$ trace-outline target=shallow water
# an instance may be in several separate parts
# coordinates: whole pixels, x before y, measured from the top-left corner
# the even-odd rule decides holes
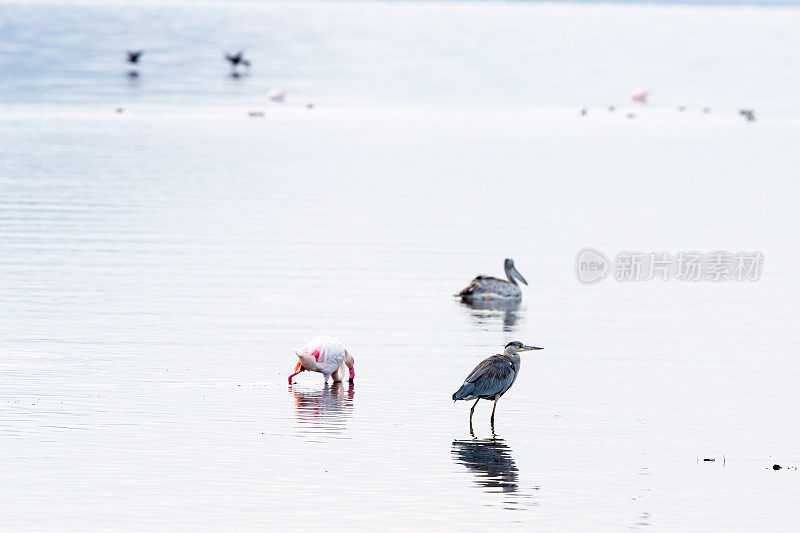
[[[582,119],[569,93],[553,105],[399,103],[374,80],[376,63],[337,60],[343,76],[328,102],[309,90],[287,105],[266,107],[258,93],[269,83],[254,76],[237,85],[223,78],[180,103],[147,88],[124,99],[124,65],[98,62],[98,71],[116,71],[101,83],[81,69],[66,75],[69,88],[50,91],[48,79],[7,81],[0,149],[0,350],[2,357],[0,523],[7,529],[239,529],[340,527],[375,528],[606,530],[660,526],[666,529],[788,529],[799,519],[797,466],[795,267],[798,263],[798,121],[788,97],[748,125],[730,109],[679,114],[665,105],[639,109],[636,121],[595,107]],[[586,245],[605,251],[759,250],[766,256],[763,276],[758,282],[577,282],[574,257]],[[468,431],[468,405],[449,400],[473,365],[514,338],[548,348],[524,355],[520,377],[498,406],[496,436],[489,429],[489,403],[476,409],[474,438]],[[603,6],[409,5],[380,9],[370,3],[371,32],[402,33],[392,17],[439,12],[454,33],[482,25],[486,13],[513,29],[520,13],[588,18]],[[341,337],[356,358],[356,383],[324,386],[320,375],[301,374],[292,388],[285,381],[294,365],[292,349],[321,332]],[[508,255],[530,282],[519,309],[475,309],[452,298],[476,273],[499,275]],[[728,19],[732,33],[758,19],[772,38],[799,18],[791,8],[772,18],[755,8],[702,8],[702,17]],[[314,13],[324,37],[354,6],[241,6],[249,12]],[[96,49],[120,49],[121,15],[101,5],[81,12],[107,15],[91,41]],[[270,34],[232,11],[203,3],[198,28],[227,15],[231,27]],[[611,7],[624,17],[685,16],[691,8]],[[41,37],[46,7],[10,5],[31,15],[14,21]],[[747,64],[797,81],[780,58],[764,62]],[[179,80],[180,60],[168,77],[177,96],[195,84]],[[450,52],[465,61],[457,45],[428,54],[433,62]],[[748,91],[737,85],[718,97],[725,103]],[[714,64],[739,61],[720,46]],[[264,120],[246,117],[255,104],[268,111]],[[3,33],[3,48],[30,43]],[[609,30],[597,48],[616,49]],[[146,19],[148,6],[122,9]],[[311,111],[298,104],[312,98],[320,104]],[[768,100],[766,88],[758,88],[751,98]],[[324,83],[310,74],[305,87]],[[67,38],[63,27],[47,38]],[[466,95],[477,102],[480,84]],[[365,103],[359,91],[378,93]]]

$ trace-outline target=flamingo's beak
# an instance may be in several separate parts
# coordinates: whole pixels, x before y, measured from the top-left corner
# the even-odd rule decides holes
[[[298,374],[305,370],[302,366],[301,362],[297,362],[295,369],[293,374],[291,374],[288,378],[288,382],[290,386],[292,383],[293,378]]]

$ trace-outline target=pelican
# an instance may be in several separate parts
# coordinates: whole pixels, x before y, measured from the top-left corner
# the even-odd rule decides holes
[[[304,371],[312,371],[322,373],[326,384],[332,376],[335,383],[341,382],[345,374],[345,367],[349,368],[349,381],[353,382],[355,377],[354,364],[354,359],[348,352],[340,340],[330,337],[320,336],[312,339],[302,348],[294,350],[299,360],[295,368],[294,373],[289,376],[288,381],[290,385],[296,375]]]
[[[491,356],[485,359],[473,369],[459,389],[452,396],[454,401],[476,399],[470,410],[470,428],[472,432],[472,419],[475,408],[480,399],[493,400],[494,404],[491,417],[491,425],[494,429],[494,418],[497,402],[511,387],[519,373],[521,360],[518,352],[544,349],[538,347],[525,345],[518,341],[512,341],[505,346],[504,353]]]
[[[481,275],[472,280],[470,284],[458,294],[463,302],[472,302],[482,300],[509,299],[521,299],[522,294],[517,282],[518,280],[527,286],[528,283],[515,267],[512,259],[506,258],[504,264],[504,268],[508,281],[493,277]]]

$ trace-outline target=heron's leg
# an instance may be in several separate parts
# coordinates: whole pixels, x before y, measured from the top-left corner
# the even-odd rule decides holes
[[[470,411],[470,416],[469,420],[470,426],[470,432],[473,433],[472,418],[473,418],[474,410],[476,406],[480,399],[481,398],[478,398],[471,408]]]
[[[480,399],[481,398],[478,398],[471,408],[470,413],[470,420],[471,422],[474,411],[475,408]]]
[[[491,417],[490,420],[492,428],[493,430],[494,428],[494,420],[495,412],[497,404],[498,399],[495,399]]]

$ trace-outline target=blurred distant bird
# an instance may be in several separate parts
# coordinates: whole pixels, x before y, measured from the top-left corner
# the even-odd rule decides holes
[[[139,58],[143,55],[144,51],[143,50],[139,50],[137,51],[127,51],[127,61],[132,64],[138,64]]]
[[[285,101],[286,95],[285,91],[277,88],[273,88],[268,91],[267,96],[268,100],[272,102],[279,103],[284,103]]]
[[[479,300],[504,299],[521,299],[522,294],[516,280],[518,280],[527,286],[527,282],[515,267],[513,259],[506,258],[504,264],[504,269],[508,280],[504,280],[493,277],[480,275],[472,280],[471,284],[456,295],[461,297],[462,301],[468,302]]]
[[[320,336],[312,339],[301,349],[294,349],[299,361],[295,368],[294,373],[289,376],[288,381],[290,385],[296,375],[304,371],[312,371],[322,373],[327,384],[329,378],[333,377],[333,382],[341,382],[345,374],[345,367],[349,368],[349,380],[353,382],[355,377],[354,364],[354,359],[339,340],[331,337]]]
[[[142,49],[137,51],[127,51],[127,62],[133,65],[137,65],[141,56],[144,52]],[[139,72],[135,68],[131,68],[127,74],[129,78],[135,79],[139,77]]]
[[[503,354],[494,355],[485,359],[469,374],[461,387],[452,396],[454,401],[476,399],[470,411],[470,429],[472,429],[472,419],[475,408],[480,399],[495,401],[491,417],[491,424],[494,428],[494,418],[497,402],[511,387],[519,373],[521,364],[521,360],[518,352],[544,349],[539,347],[527,346],[517,340],[507,344]]]
[[[225,55],[225,59],[230,63],[232,71],[231,72],[231,77],[238,78],[242,76],[238,69],[240,65],[246,68],[246,74],[249,70],[251,63],[244,58],[244,52],[240,50],[237,54],[233,55],[226,52]]]
[[[756,120],[755,118],[754,111],[750,109],[740,109],[739,114],[745,117],[748,122],[751,122]]]
[[[614,112],[615,110],[615,106],[609,106],[608,109],[609,112]]]
[[[646,103],[649,95],[649,91],[636,89],[632,92],[631,97],[631,101],[639,103]]]
[[[585,107],[581,109],[581,116],[586,116],[588,112],[587,107],[586,109]]]
[[[686,110],[686,106],[678,106],[677,110],[679,111],[677,112],[685,112]]]

